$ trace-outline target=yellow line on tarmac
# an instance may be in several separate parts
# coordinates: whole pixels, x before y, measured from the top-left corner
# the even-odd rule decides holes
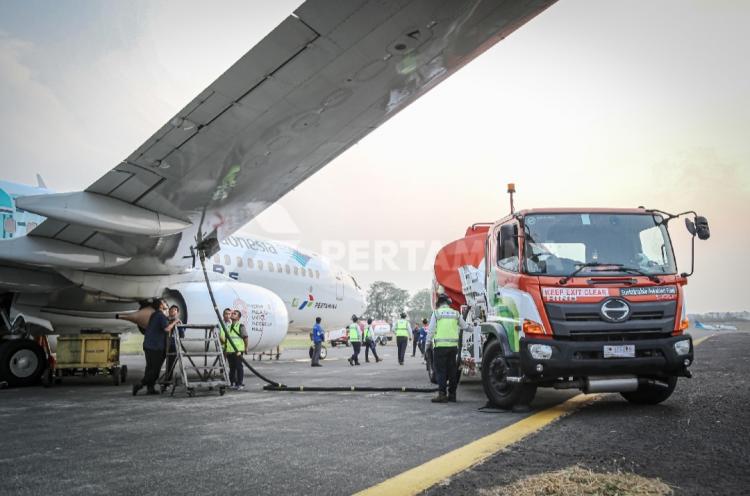
[[[696,346],[700,344],[706,340],[716,335],[714,334],[711,335],[702,337],[693,341],[693,346]]]
[[[534,414],[496,432],[425,463],[356,494],[361,496],[388,495],[415,495],[450,477],[471,467],[556,420],[597,399],[601,395],[588,395],[580,394],[558,405]]]
[[[534,433],[552,422],[600,398],[599,394],[590,395],[580,394],[560,404],[537,413],[487,436],[400,474],[356,494],[360,496],[395,495],[416,495],[440,482],[481,462],[503,449]],[[716,334],[714,334],[694,340],[695,347]]]

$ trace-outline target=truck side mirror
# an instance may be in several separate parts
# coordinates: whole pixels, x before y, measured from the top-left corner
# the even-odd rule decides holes
[[[705,240],[709,239],[710,235],[710,231],[708,222],[706,218],[701,216],[695,216],[695,230],[699,239],[701,240]]]
[[[688,231],[692,236],[696,236],[696,229],[695,225],[691,219],[686,217],[684,220],[685,220],[685,224]]]

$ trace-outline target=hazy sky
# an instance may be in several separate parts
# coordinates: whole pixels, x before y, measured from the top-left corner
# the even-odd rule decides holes
[[[514,180],[518,187],[517,205],[522,208],[549,206],[647,206],[672,211],[694,209],[710,218],[713,238],[697,245],[696,272],[688,287],[689,311],[745,309],[750,270],[747,263],[750,187],[750,1],[588,1],[562,0],[402,112],[296,189],[243,230],[248,233],[297,242],[303,247],[336,255],[366,284],[384,278],[412,291],[431,284],[431,253],[442,244],[461,236],[467,224],[498,219],[507,212],[506,183]],[[297,1],[178,2],[0,1],[0,178],[31,184],[39,171],[53,190],[82,190],[124,158],[299,5]],[[689,268],[689,240],[680,223],[672,226],[681,271]]]

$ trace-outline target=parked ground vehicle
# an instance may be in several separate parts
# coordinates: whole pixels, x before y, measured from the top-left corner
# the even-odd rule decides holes
[[[347,328],[337,329],[339,330],[326,331],[326,341],[328,341],[333,348],[339,345],[349,346],[348,337],[348,332]]]
[[[591,392],[620,392],[629,402],[654,404],[666,400],[675,388],[678,377],[691,377],[688,368],[693,360],[692,338],[683,334],[688,325],[683,288],[692,272],[678,274],[667,226],[670,221],[687,214],[686,225],[693,238],[708,239],[710,234],[707,220],[691,211],[676,215],[640,207],[635,209],[534,209],[515,212],[496,222],[469,226],[464,237],[445,246],[435,258],[435,294],[445,291],[474,327],[462,337],[461,362],[463,374],[481,373],[484,390],[491,403],[504,408],[531,402],[538,387],[571,388]]]
[[[393,340],[393,334],[391,330],[391,325],[387,322],[383,320],[376,320],[372,323],[374,338],[376,343],[382,346],[386,345],[389,341]]]

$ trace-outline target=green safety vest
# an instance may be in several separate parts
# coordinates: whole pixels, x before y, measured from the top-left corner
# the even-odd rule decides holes
[[[365,340],[371,340],[373,332],[371,326],[367,325],[365,329],[364,336]]]
[[[396,323],[395,334],[398,337],[409,337],[411,333],[410,328],[409,322],[403,319],[399,319]]]
[[[230,339],[234,343],[237,352],[245,352],[245,345],[244,340],[241,335],[241,332],[240,328],[241,324],[239,322],[231,324],[228,329],[229,335],[229,340],[226,340],[226,336],[224,335],[224,331],[222,328],[222,336],[225,340],[223,347],[225,352],[232,353],[236,351],[229,342]]]
[[[448,306],[442,306],[435,310],[434,314],[436,321],[436,326],[433,338],[434,348],[445,347],[454,347],[458,346],[459,336],[459,313]]]
[[[360,329],[358,325],[359,324],[353,323],[349,325],[349,341],[352,342],[361,342],[360,333]]]

